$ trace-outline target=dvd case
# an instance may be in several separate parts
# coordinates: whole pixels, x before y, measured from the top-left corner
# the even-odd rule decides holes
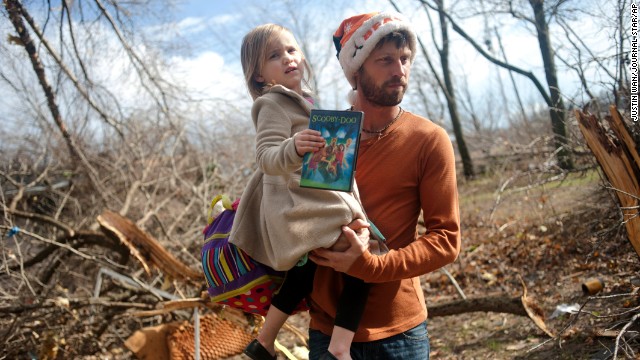
[[[300,186],[304,187],[331,190],[351,192],[354,180],[358,148],[364,113],[360,111],[340,110],[325,110],[313,109],[310,115],[309,128],[320,131],[326,142],[325,146],[318,151],[311,153],[306,153],[303,159],[302,172]]]

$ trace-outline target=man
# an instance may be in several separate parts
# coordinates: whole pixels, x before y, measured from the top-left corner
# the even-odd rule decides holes
[[[444,130],[430,121],[399,107],[407,87],[412,63],[416,53],[416,36],[410,24],[400,14],[373,13],[355,16],[343,21],[334,36],[340,64],[353,89],[351,98],[354,109],[365,112],[362,136],[358,153],[356,179],[362,202],[369,218],[386,237],[390,251],[382,255],[372,255],[354,231],[344,226],[343,232],[352,245],[343,253],[321,249],[313,251],[310,258],[318,264],[311,296],[310,358],[371,359],[427,359],[429,355],[429,342],[427,330],[427,311],[419,276],[440,268],[454,261],[460,250],[459,216],[454,154],[450,139]],[[365,310],[351,348],[333,356],[327,352],[337,306],[337,295],[342,290],[341,271],[372,284]],[[417,224],[422,211],[427,232],[418,235]]]

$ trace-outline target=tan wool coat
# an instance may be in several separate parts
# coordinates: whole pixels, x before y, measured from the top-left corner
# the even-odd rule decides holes
[[[312,104],[300,95],[284,87],[277,85],[255,100],[252,110],[252,117],[256,132],[256,154],[257,168],[248,183],[241,197],[229,240],[256,260],[277,270],[287,270],[293,267],[301,257],[311,250],[332,245],[341,233],[341,227],[358,218],[366,219],[361,206],[354,196],[357,192],[356,185],[353,193],[305,188],[299,187],[302,159],[296,152],[293,138],[296,133],[307,128]]]

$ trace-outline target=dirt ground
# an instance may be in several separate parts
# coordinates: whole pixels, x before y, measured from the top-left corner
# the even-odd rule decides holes
[[[561,178],[553,174],[522,172],[503,173],[459,184],[462,225],[462,249],[457,260],[444,269],[420,277],[430,313],[428,320],[431,344],[431,359],[638,359],[640,355],[640,258],[627,239],[621,212],[615,204],[614,195],[603,188],[597,171],[591,170]],[[191,326],[193,309],[141,315],[142,311],[156,312],[160,300],[147,291],[112,280],[104,280],[98,300],[89,297],[95,292],[95,277],[95,263],[74,261],[59,271],[60,277],[42,298],[58,301],[32,305],[32,298],[14,299],[4,296],[0,328],[5,337],[0,359],[37,359],[129,360],[137,357],[123,344],[136,331],[142,328],[157,333],[157,328],[176,321]],[[503,308],[481,311],[468,305],[456,315],[436,316],[442,306],[465,297],[473,300],[494,298],[519,300],[526,288],[529,303],[538,308],[540,316],[538,325],[528,316],[505,313]],[[289,318],[288,328],[280,332],[278,341],[292,356],[279,352],[279,359],[306,359],[306,336],[310,315],[303,313]],[[235,341],[238,349],[252,337],[246,333],[250,322],[239,310],[235,324],[240,324],[242,334],[229,335],[230,331],[206,337],[217,345],[228,347]],[[602,290],[591,296],[583,294],[582,285],[589,278],[600,278],[604,284]],[[17,275],[3,279],[5,288],[22,284]],[[231,311],[217,307],[212,312],[231,320]],[[137,275],[156,287],[167,285],[144,277],[139,269]],[[193,348],[185,349],[186,359],[193,359]],[[236,355],[228,360],[247,360],[244,355]],[[194,346],[195,340],[188,339],[182,344]],[[95,247],[87,247],[84,252],[97,251]],[[153,342],[152,351],[161,347]],[[74,301],[70,307],[64,300]]]
[[[447,267],[467,298],[480,298],[489,296],[518,297],[522,295],[524,282],[528,295],[542,311],[546,327],[556,338],[551,338],[528,317],[496,312],[467,312],[456,315],[428,318],[432,359],[612,359],[615,351],[618,359],[640,359],[640,324],[637,319],[640,306],[640,260],[620,226],[620,214],[612,205],[612,196],[602,188],[595,171],[539,186],[530,186],[531,180],[514,181],[510,191],[498,194],[494,190],[502,179],[485,180],[461,184],[460,191],[463,237],[463,246],[458,260]],[[444,272],[439,271],[422,277],[428,308],[462,297]],[[305,348],[299,336],[290,331],[282,331],[278,341],[302,360]],[[600,278],[604,284],[603,290],[591,296],[583,293],[582,285],[588,278]],[[289,324],[305,335],[307,330],[308,313],[290,317]],[[572,308],[579,313],[558,310]],[[624,336],[615,339],[624,327]],[[248,359],[242,355],[231,359]],[[281,352],[279,359],[287,359]],[[635,322],[630,321],[635,314]]]

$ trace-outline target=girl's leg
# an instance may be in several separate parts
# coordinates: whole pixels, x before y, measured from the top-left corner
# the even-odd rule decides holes
[[[334,325],[332,332],[328,350],[334,357],[340,360],[351,360],[350,350],[351,346],[355,333],[355,332],[339,326]]]
[[[273,355],[275,355],[275,341],[279,331],[289,317],[301,302],[311,291],[316,267],[315,263],[308,261],[304,266],[297,266],[287,271],[283,283],[278,291],[273,297],[263,325],[258,334],[257,339],[262,346]]]
[[[328,350],[332,354],[339,359],[351,359],[350,352],[350,347],[362,316],[370,289],[370,285],[361,280],[345,274],[343,275],[344,283],[344,287],[341,295],[338,301],[336,318]]]
[[[311,261],[307,261],[306,265],[300,266],[296,266],[286,272],[285,278],[282,285],[274,295],[272,299],[271,305],[276,307],[286,314],[292,314],[293,312],[304,298],[311,292],[316,268],[316,264]]]
[[[267,312],[263,326],[261,327],[257,336],[257,340],[271,355],[275,355],[275,341],[279,331],[290,315],[271,305]]]

